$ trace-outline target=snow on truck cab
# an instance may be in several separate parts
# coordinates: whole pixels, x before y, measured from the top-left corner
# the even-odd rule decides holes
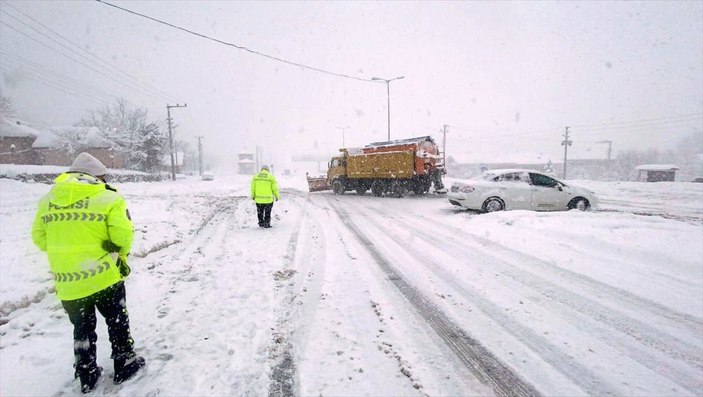
[[[332,190],[337,194],[343,194],[347,191],[355,191],[362,196],[370,189],[373,195],[378,196],[388,195],[401,198],[405,192],[412,191],[418,195],[428,193],[434,183],[434,193],[447,193],[440,177],[445,173],[443,160],[438,147],[430,136],[373,143],[360,148],[341,148],[340,155],[332,158],[328,164],[327,176],[307,178],[310,191]]]

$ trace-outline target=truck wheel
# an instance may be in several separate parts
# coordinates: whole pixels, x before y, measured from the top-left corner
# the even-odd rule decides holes
[[[334,193],[340,195],[344,194],[345,189],[343,184],[340,180],[336,180],[332,182],[332,189]]]
[[[367,189],[364,187],[360,187],[362,186],[356,188],[356,190],[357,194],[361,196],[365,195]]]
[[[398,198],[402,198],[403,196],[403,188],[401,182],[397,180],[395,180],[390,184],[390,189],[392,196]]]
[[[371,188],[372,193],[374,196],[381,197],[383,194],[384,189],[384,185],[382,181],[378,180],[372,183]]]
[[[417,195],[422,195],[426,194],[429,190],[429,185],[424,183],[418,182],[413,188],[414,193]]]

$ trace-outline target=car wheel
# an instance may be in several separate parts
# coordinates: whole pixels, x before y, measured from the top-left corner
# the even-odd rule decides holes
[[[576,197],[570,201],[569,206],[568,204],[568,209],[577,209],[581,211],[586,211],[590,206],[588,200],[582,197]]]
[[[483,207],[483,211],[486,212],[492,212],[501,211],[505,209],[505,206],[502,200],[496,197],[491,197],[484,202]]]

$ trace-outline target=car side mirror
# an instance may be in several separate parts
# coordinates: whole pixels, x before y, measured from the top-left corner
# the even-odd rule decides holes
[[[559,191],[563,191],[563,188],[561,184],[557,184],[556,187]]]

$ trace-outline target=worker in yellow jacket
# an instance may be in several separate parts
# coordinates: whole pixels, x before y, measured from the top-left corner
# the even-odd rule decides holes
[[[269,172],[269,166],[263,165],[259,173],[255,174],[251,183],[251,198],[255,201],[257,208],[258,223],[259,227],[267,228],[271,228],[270,220],[272,207],[275,200],[280,200],[276,178]]]
[[[56,293],[67,313],[74,329],[75,376],[80,379],[82,393],[88,393],[94,389],[103,369],[96,364],[96,308],[105,319],[112,348],[112,357],[114,361],[114,383],[120,383],[132,377],[145,363],[144,359],[136,355],[130,331],[125,288],[123,280],[129,273],[126,258],[130,251],[133,238],[133,226],[124,198],[105,182],[106,167],[89,153],[80,153],[67,172],[57,177],[51,191],[40,200],[32,229],[32,239],[39,249],[46,252],[54,278]]]

